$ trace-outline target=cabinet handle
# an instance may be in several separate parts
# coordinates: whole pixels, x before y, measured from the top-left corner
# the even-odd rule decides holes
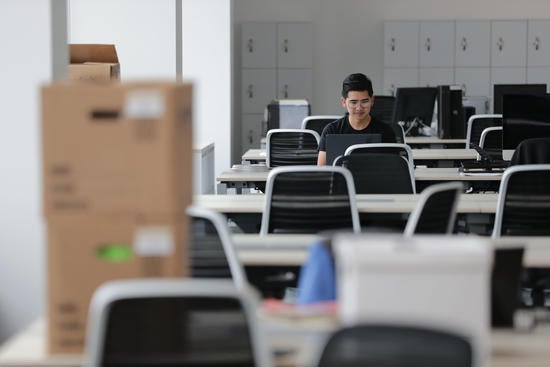
[[[289,95],[288,90],[288,84],[286,84],[284,85],[283,94],[285,99],[287,99]]]
[[[395,96],[395,86],[392,82],[392,84],[390,84],[390,89],[389,91],[391,96]]]
[[[250,84],[247,89],[248,94],[248,98],[252,99],[254,95],[253,92],[253,86],[254,85]]]
[[[391,38],[390,43],[390,48],[392,52],[395,52],[396,46],[396,42],[395,38]]]
[[[539,37],[535,37],[535,42],[534,40],[533,45],[536,51],[538,51],[540,47],[540,39]]]
[[[248,141],[251,146],[253,142],[253,131],[254,130],[250,129],[248,135]]]
[[[463,83],[461,86],[462,92],[462,96],[465,97],[466,95],[466,85]]]
[[[249,54],[250,52],[251,54],[254,50],[253,44],[253,40],[254,39],[250,38],[248,40],[247,46]]]
[[[461,41],[461,46],[463,51],[466,51],[467,47],[467,40],[464,36]]]
[[[288,39],[284,39],[283,44],[283,49],[285,53],[288,53]]]
[[[426,49],[429,53],[431,49],[431,39],[428,37],[426,40],[425,47],[426,45]]]
[[[498,50],[501,51],[503,50],[503,38],[501,37],[499,37],[497,43]]]

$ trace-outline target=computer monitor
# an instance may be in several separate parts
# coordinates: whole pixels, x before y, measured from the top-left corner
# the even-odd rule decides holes
[[[503,96],[509,94],[539,94],[546,93],[546,84],[495,84],[493,91],[493,114],[503,114]]]
[[[405,88],[397,88],[395,106],[392,121],[392,126],[402,122],[406,135],[424,135],[422,129],[425,127],[430,128],[434,110],[435,102],[437,94],[437,88],[433,87],[409,87]]]
[[[503,118],[502,125],[503,129],[502,133],[503,137],[503,160],[511,160],[514,151],[521,141],[529,138],[546,137],[550,137],[550,94],[531,95],[525,94],[508,94],[503,96]]]

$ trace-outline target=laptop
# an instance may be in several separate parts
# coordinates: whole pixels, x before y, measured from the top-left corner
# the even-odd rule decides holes
[[[349,146],[357,144],[374,143],[381,143],[381,134],[373,133],[371,134],[328,134],[326,137],[326,149],[327,165],[331,165],[338,156],[343,155],[345,151]]]

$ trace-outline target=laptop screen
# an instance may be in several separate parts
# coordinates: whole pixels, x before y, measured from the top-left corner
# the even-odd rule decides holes
[[[338,156],[343,155],[345,151],[349,146],[357,144],[374,143],[381,143],[381,134],[374,134],[328,134],[326,137],[326,147],[327,165],[332,165],[334,161]]]

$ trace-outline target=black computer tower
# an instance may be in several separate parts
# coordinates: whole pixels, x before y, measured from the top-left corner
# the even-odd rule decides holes
[[[438,86],[438,93],[437,97],[438,105],[438,136],[443,139],[464,139],[466,136],[466,124],[464,120],[464,112],[462,104],[462,90],[459,88],[453,88],[447,85]]]

